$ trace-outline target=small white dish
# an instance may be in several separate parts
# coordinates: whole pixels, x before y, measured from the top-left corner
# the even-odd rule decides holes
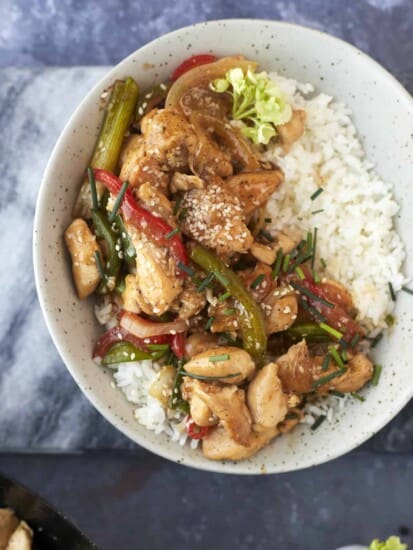
[[[377,63],[349,44],[315,30],[279,22],[252,20],[227,20],[199,24],[165,35],[138,50],[110,71],[87,95],[65,127],[54,149],[45,173],[38,198],[34,229],[34,266],[39,299],[52,338],[71,374],[91,402],[114,426],[140,445],[172,461],[207,470],[240,474],[277,473],[313,466],[344,454],[364,442],[394,417],[413,395],[412,365],[413,361],[413,297],[402,293],[397,300],[397,321],[390,334],[385,336],[375,352],[375,359],[385,367],[378,387],[367,389],[365,402],[352,401],[334,425],[325,424],[314,432],[301,425],[290,434],[279,438],[253,458],[239,463],[207,461],[200,451],[181,446],[138,425],[133,415],[133,406],[126,401],[122,393],[112,389],[110,375],[91,361],[92,346],[101,330],[94,320],[93,301],[79,302],[74,291],[62,236],[71,219],[71,211],[85,168],[88,164],[102,118],[99,101],[101,93],[117,78],[133,75],[143,90],[167,78],[179,63],[192,54],[211,52],[217,55],[241,54],[258,61],[265,70],[274,70],[304,82],[311,82],[318,88],[348,104],[354,112],[354,118],[368,156],[375,163],[380,176],[394,183],[394,193],[402,208],[395,222],[407,249],[406,273],[412,277],[413,231],[411,169],[413,157],[413,107],[411,97],[397,81]]]

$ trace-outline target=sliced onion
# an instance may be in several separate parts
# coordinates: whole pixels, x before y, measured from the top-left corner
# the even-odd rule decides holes
[[[252,71],[257,67],[257,63],[246,59],[242,56],[231,56],[222,58],[214,63],[210,63],[198,66],[185,73],[175,81],[171,87],[167,96],[165,104],[166,108],[175,109],[181,109],[180,102],[183,95],[192,87],[208,87],[210,82],[218,78],[224,78],[229,69],[236,68],[240,68],[247,72],[249,67]]]
[[[146,338],[168,334],[174,334],[186,331],[188,327],[186,321],[182,320],[178,320],[164,323],[160,323],[147,320],[131,312],[123,311],[120,317],[120,326],[135,336],[142,338]]]

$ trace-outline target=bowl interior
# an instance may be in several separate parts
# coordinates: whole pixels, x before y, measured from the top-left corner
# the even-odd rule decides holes
[[[350,106],[368,157],[375,163],[379,175],[394,184],[394,192],[401,207],[396,223],[407,249],[406,271],[411,277],[413,218],[408,207],[413,201],[413,194],[408,175],[413,156],[411,133],[413,122],[412,102],[406,91],[380,66],[352,46],[317,31],[277,22],[240,20],[229,20],[195,25],[161,37],[133,54],[118,65],[88,94],[65,128],[53,152],[44,177],[37,205],[34,239],[35,274],[40,301],[53,339],[65,363],[80,387],[98,410],[117,428],[141,445],[171,460],[209,470],[237,473],[281,472],[310,466],[343,454],[368,438],[392,418],[413,395],[413,383],[410,366],[413,355],[411,332],[413,328],[413,297],[401,293],[397,302],[397,323],[376,349],[376,361],[384,365],[382,378],[378,387],[367,390],[366,402],[352,401],[336,423],[313,432],[304,427],[278,439],[255,457],[240,463],[214,463],[203,458],[200,452],[181,447],[162,436],[158,436],[139,425],[133,416],[133,409],[120,392],[112,388],[110,375],[91,361],[92,346],[101,330],[94,320],[93,301],[79,302],[73,288],[68,260],[61,237],[71,218],[71,210],[82,176],[90,158],[102,117],[99,101],[100,94],[117,78],[133,75],[143,90],[167,78],[180,61],[193,54],[211,52],[217,55],[242,54],[258,61],[265,70],[274,70],[298,80],[314,84],[317,89],[334,96]]]

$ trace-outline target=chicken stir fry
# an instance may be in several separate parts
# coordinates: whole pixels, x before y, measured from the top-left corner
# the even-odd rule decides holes
[[[330,393],[356,393],[374,376],[374,368],[365,351],[365,332],[356,319],[358,314],[349,289],[328,278],[328,266],[321,265],[317,256],[316,229],[300,236],[275,230],[267,210],[269,198],[285,183],[282,169],[262,159],[269,141],[277,143],[281,151],[288,152],[305,132],[306,112],[292,109],[268,74],[256,72],[256,63],[238,56],[217,60],[210,55],[193,58],[177,70],[170,80],[142,94],[132,78],[115,82],[96,149],[75,206],[74,217],[64,236],[71,259],[75,287],[80,300],[96,293],[100,310],[110,313],[105,332],[96,344],[93,355],[97,362],[113,367],[124,362],[151,361],[158,374],[148,393],[162,405],[167,418],[181,418],[190,438],[202,440],[202,453],[211,460],[241,460],[252,456],[275,438],[292,430],[303,417],[307,400]]]

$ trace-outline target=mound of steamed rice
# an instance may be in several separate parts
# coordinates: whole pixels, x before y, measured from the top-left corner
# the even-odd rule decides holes
[[[272,77],[284,92],[293,108],[306,110],[307,116],[306,131],[300,140],[294,144],[287,155],[278,144],[270,145],[264,153],[265,158],[279,165],[284,171],[285,181],[268,202],[268,214],[272,221],[270,229],[275,233],[282,230],[301,238],[318,227],[317,268],[321,257],[327,262],[326,275],[341,282],[351,291],[359,313],[359,321],[371,331],[385,328],[385,316],[392,311],[393,305],[389,291],[389,281],[397,292],[405,281],[401,270],[405,255],[402,243],[393,225],[393,219],[399,208],[392,196],[391,185],[381,180],[374,171],[373,166],[364,156],[364,152],[351,119],[351,110],[322,93],[315,95],[312,84],[304,84],[272,73]],[[187,440],[184,414],[167,412],[156,398],[150,395],[149,390],[159,371],[160,366],[150,360],[120,364],[114,374],[115,384],[136,407],[134,413],[139,423],[156,433],[165,432],[172,440],[184,445]],[[306,405],[303,422],[310,425],[322,414],[328,423],[335,422],[335,413],[343,409],[349,396],[342,398],[332,395]],[[98,320],[107,327],[113,326],[113,315],[111,303],[107,302],[95,310]],[[311,196],[320,186],[324,191],[311,201]],[[191,447],[195,448],[199,441],[191,439]]]

